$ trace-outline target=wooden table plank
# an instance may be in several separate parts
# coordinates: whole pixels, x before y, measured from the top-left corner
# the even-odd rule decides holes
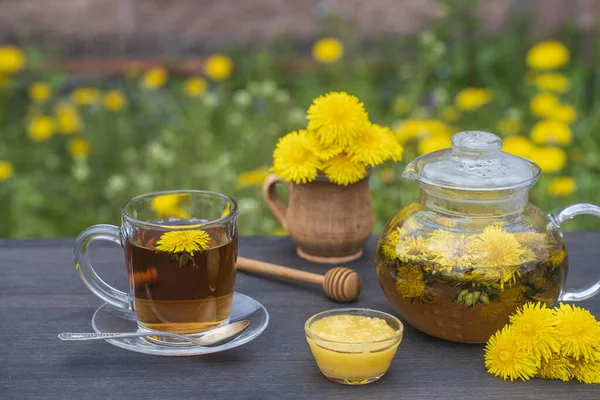
[[[92,331],[90,321],[93,312],[102,303],[80,282],[73,265],[71,251],[72,240],[0,240],[0,399],[109,399],[140,398],[191,399],[337,398],[350,399],[462,399],[472,397],[487,399],[600,399],[600,386],[535,379],[529,382],[508,383],[488,375],[483,368],[482,346],[451,343],[429,337],[407,326],[404,340],[387,375],[380,382],[362,387],[346,387],[329,382],[319,373],[304,338],[303,325],[307,318],[319,311],[344,306],[326,299],[319,287],[239,273],[235,290],[252,296],[266,306],[271,316],[270,326],[261,336],[240,348],[212,355],[181,358],[160,357],[133,353],[102,342],[67,343],[58,340],[55,335],[62,331]],[[570,262],[569,285],[579,286],[600,278],[600,269],[596,264],[600,257],[600,232],[567,234]],[[304,262],[295,256],[293,243],[287,238],[254,238],[240,239],[240,255],[323,273],[328,268]],[[376,239],[372,237],[363,258],[348,265],[360,273],[364,282],[364,290],[359,300],[349,306],[367,307],[393,313],[378,285],[374,269],[374,251]],[[93,248],[92,257],[97,261],[99,274],[111,284],[124,288],[126,279],[122,252],[116,247]],[[580,303],[600,317],[600,297]]]

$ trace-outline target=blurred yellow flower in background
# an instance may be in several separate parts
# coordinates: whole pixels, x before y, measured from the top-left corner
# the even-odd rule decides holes
[[[568,77],[563,74],[559,73],[544,73],[535,77],[534,82],[535,86],[541,91],[549,91],[561,93],[564,93],[570,90],[571,86],[571,82]]]
[[[240,173],[236,180],[236,187],[238,188],[257,187],[261,187],[264,181],[269,174],[269,170],[268,167],[262,167],[256,169]]]
[[[94,103],[98,100],[99,94],[98,90],[94,88],[90,87],[83,87],[75,89],[71,94],[70,97],[74,104],[79,105],[89,105]]]
[[[548,188],[551,194],[555,196],[560,197],[568,196],[574,193],[577,187],[576,182],[572,177],[566,176],[562,176],[553,178],[550,182]]]
[[[189,199],[189,195],[179,194],[168,194],[158,196],[152,199],[151,208],[155,211],[159,218],[167,218],[171,217],[178,218],[190,218],[189,212],[181,206],[182,202]],[[226,214],[222,216],[228,215]]]
[[[567,156],[564,150],[559,147],[550,146],[534,149],[531,153],[529,159],[539,165],[543,173],[550,173],[559,171],[563,169],[567,160]]]
[[[407,98],[403,96],[397,96],[394,100],[392,106],[393,111],[397,115],[405,115],[409,113],[412,109],[412,105],[411,101]]]
[[[184,90],[186,94],[190,97],[198,98],[204,95],[207,91],[208,86],[206,80],[200,77],[191,77],[184,82]]]
[[[287,231],[280,227],[275,229],[271,232],[272,237],[273,236],[286,236],[288,235]]]
[[[0,182],[4,182],[11,178],[14,174],[14,168],[12,164],[8,161],[4,160],[0,160]]]
[[[562,122],[566,124],[573,124],[577,120],[578,116],[577,110],[573,106],[569,105],[558,105],[553,111],[549,118]]]
[[[550,70],[562,67],[568,63],[570,58],[569,50],[561,43],[557,41],[552,40],[541,42],[533,46],[527,53],[527,64],[530,68],[538,70]]]
[[[124,95],[121,91],[117,90],[108,90],[103,96],[103,102],[106,109],[110,111],[115,112],[121,111],[124,107],[126,103],[126,99]]]
[[[34,102],[40,104],[46,103],[50,99],[52,92],[51,87],[47,83],[43,82],[35,82],[30,85],[28,90],[29,98]]]
[[[54,122],[50,117],[43,115],[36,115],[29,121],[28,128],[28,135],[31,140],[35,142],[40,142],[47,141],[53,135],[55,127]]]
[[[82,129],[82,122],[80,118],[79,114],[77,110],[72,104],[68,103],[63,103],[58,105],[55,109],[56,128],[59,133],[65,135],[70,135],[74,134],[78,132]]]
[[[446,122],[450,122],[450,123],[459,121],[461,117],[461,113],[460,112],[456,107],[452,106],[447,106],[443,108],[441,113],[442,117]]]
[[[491,90],[483,88],[470,87],[462,90],[457,94],[455,98],[455,102],[458,108],[463,111],[474,111],[482,107],[490,102],[493,98],[493,94]]]
[[[523,136],[515,136],[513,137],[509,137],[503,140],[503,144],[502,151],[515,155],[520,157],[529,158],[532,153],[535,149],[535,145],[527,138]]]
[[[25,63],[25,58],[23,52],[17,47],[8,45],[10,46],[0,46],[0,74],[12,74],[21,70]]]
[[[451,146],[451,136],[442,134],[443,135],[435,135],[427,137],[421,140],[418,145],[418,151],[420,155],[452,147]]]
[[[536,95],[531,99],[529,107],[532,114],[537,117],[542,117],[546,118],[551,116],[553,112],[559,104],[558,98],[554,95],[550,93],[541,93]]]
[[[163,86],[166,82],[168,78],[168,74],[167,70],[163,67],[153,67],[149,69],[142,75],[141,82],[141,86],[149,90],[154,90],[158,89]]]
[[[74,138],[70,139],[67,145],[67,149],[70,155],[74,158],[83,158],[87,157],[90,151],[90,145],[85,139],[81,138]]]
[[[227,56],[223,54],[214,54],[207,58],[204,64],[203,68],[204,72],[207,76],[213,80],[218,82],[223,81],[229,78],[233,70],[233,61]]]
[[[563,146],[565,146],[571,143],[573,136],[571,130],[568,125],[562,122],[553,120],[541,120],[532,127],[531,134],[532,141],[538,144],[557,144]]]
[[[327,64],[332,63],[338,60],[342,57],[344,51],[344,47],[341,41],[336,38],[332,37],[326,37],[319,40],[313,45],[312,50],[312,56],[314,60]]]
[[[500,133],[507,136],[516,135],[521,131],[522,126],[521,121],[517,119],[508,118],[504,118],[499,120],[497,124],[497,128]]]
[[[440,135],[450,135],[450,128],[444,123],[440,121],[431,119],[407,119],[394,127],[394,132],[398,141],[402,145],[412,140],[418,140],[429,136]]]

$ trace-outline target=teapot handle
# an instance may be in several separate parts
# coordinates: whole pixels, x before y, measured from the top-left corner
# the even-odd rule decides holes
[[[558,212],[551,215],[552,220],[559,226],[564,222],[576,216],[584,214],[592,215],[600,218],[600,207],[592,204],[584,203],[578,203],[566,207]],[[592,297],[599,293],[600,293],[600,281],[598,281],[585,288],[577,290],[564,290],[559,297],[558,301],[581,301]]]
[[[284,230],[287,230],[286,218],[287,206],[276,192],[276,185],[285,183],[282,179],[278,178],[275,174],[271,173],[267,177],[263,183],[262,191],[264,199],[274,216],[278,221]]]

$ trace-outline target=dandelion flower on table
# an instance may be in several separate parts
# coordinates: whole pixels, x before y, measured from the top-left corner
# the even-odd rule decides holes
[[[572,132],[568,125],[562,122],[547,119],[547,120],[538,121],[532,128],[531,135],[532,140],[537,144],[557,144],[563,146],[569,145],[572,142],[573,136]]]
[[[14,168],[12,164],[8,161],[4,160],[0,160],[0,183],[6,181],[11,178],[14,174]]]
[[[505,118],[500,120],[497,124],[497,128],[500,133],[507,136],[513,135],[517,135],[521,130],[521,121],[517,119],[509,118]]]
[[[98,100],[99,94],[98,90],[94,88],[90,87],[81,87],[76,89],[71,93],[70,97],[72,102],[77,105],[89,105],[93,104]]]
[[[436,151],[449,148],[451,147],[451,136],[443,134],[441,135],[435,135],[427,137],[421,140],[418,145],[418,151],[419,155],[427,154]]]
[[[229,57],[223,54],[213,54],[207,58],[203,66],[204,74],[214,81],[219,82],[223,81],[229,78],[231,75],[234,67],[233,62]]]
[[[561,354],[565,356],[571,356],[577,361],[582,358],[591,359],[597,355],[596,351],[600,346],[600,325],[589,311],[580,307],[561,303],[559,307],[555,309],[557,322],[556,331],[557,336],[560,342],[561,350]]]
[[[578,116],[577,110],[573,106],[569,105],[558,105],[553,111],[553,113],[548,117],[551,119],[562,122],[566,124],[573,124],[577,120]]]
[[[344,52],[344,47],[342,43],[339,39],[332,37],[326,37],[319,40],[313,45],[312,50],[312,55],[313,59],[317,61],[322,63],[329,64],[339,60],[342,56]]]
[[[535,146],[527,137],[521,136],[515,136],[513,137],[509,137],[503,140],[503,144],[502,151],[521,157],[528,158],[534,150]]]
[[[190,196],[183,194],[167,194],[154,197],[151,203],[151,207],[159,218],[190,218],[190,214],[185,210],[181,206],[181,201]]]
[[[568,49],[560,42],[553,40],[541,42],[535,45],[528,51],[526,60],[529,67],[535,70],[551,70],[559,68],[567,64],[570,59],[570,54]]]
[[[28,90],[29,98],[34,102],[39,104],[43,104],[47,102],[50,98],[52,94],[51,87],[45,82],[34,82],[29,86]]]
[[[126,103],[126,99],[124,95],[121,91],[117,90],[108,90],[103,96],[103,102],[106,109],[110,111],[115,112],[121,111],[124,107]]]
[[[18,47],[12,46],[0,46],[0,74],[12,74],[21,70],[25,63],[25,57],[22,51]]]
[[[49,140],[52,136],[54,134],[55,126],[53,119],[47,116],[43,115],[36,115],[29,121],[28,126],[28,135],[31,140],[35,142],[43,142]]]
[[[566,382],[572,379],[574,365],[568,357],[564,357],[557,353],[553,353],[549,359],[541,359],[541,364],[537,373],[536,377],[547,379],[559,379]]]
[[[575,192],[577,188],[576,180],[571,177],[567,176],[563,176],[559,177],[556,177],[551,180],[548,187],[549,192],[554,196],[558,197],[562,197],[569,196]]]
[[[367,164],[373,166],[378,165],[389,159],[400,160],[402,155],[403,149],[397,142],[389,128],[375,124],[371,124],[354,142],[347,150],[352,160],[359,163]]]
[[[582,358],[573,362],[573,377],[579,381],[588,384],[600,384],[600,351],[596,350],[592,356],[588,358]]]
[[[530,100],[529,107],[532,114],[537,117],[548,118],[552,116],[554,111],[559,105],[559,101],[557,97],[553,94],[549,93],[541,93],[536,95]]]
[[[570,90],[571,86],[571,81],[564,74],[556,73],[544,73],[536,76],[534,80],[534,83],[538,90],[545,91],[549,91],[553,92],[564,93]]]
[[[533,377],[537,371],[537,361],[535,356],[518,346],[517,342],[513,336],[513,332],[510,326],[505,326],[502,330],[497,332],[489,339],[485,348],[485,366],[488,372],[496,377],[500,377],[505,380],[509,380],[521,379],[525,381]]]
[[[59,133],[65,135],[71,135],[81,131],[83,125],[81,119],[77,110],[72,104],[68,103],[63,103],[58,105],[55,109],[54,113],[56,121],[56,128]]]
[[[148,90],[155,90],[160,88],[165,85],[168,79],[168,74],[167,70],[163,67],[152,67],[145,72],[142,76],[140,82],[141,86]]]
[[[553,354],[559,351],[560,344],[554,332],[556,321],[554,311],[546,307],[546,304],[539,303],[527,303],[510,316],[510,321],[512,325],[512,333],[514,338],[521,347],[527,351],[535,355],[537,359],[549,360]]]
[[[548,146],[546,147],[536,148],[533,150],[528,158],[539,166],[544,173],[553,173],[562,170],[566,164],[567,156],[564,150],[559,147],[553,146]]]
[[[312,145],[305,129],[289,133],[279,140],[274,151],[273,158],[274,161],[272,171],[278,176],[288,182],[294,182],[298,184],[310,182],[316,178],[318,171],[321,167],[321,162],[312,150]]]
[[[156,243],[156,249],[162,251],[173,253],[178,253],[185,252],[193,256],[195,251],[199,251],[208,249],[210,241],[210,236],[206,231],[200,230],[182,230],[180,231],[172,231],[163,233]]]
[[[469,112],[474,111],[482,107],[490,102],[493,98],[493,94],[491,90],[485,88],[469,87],[461,91],[456,95],[455,100],[456,105],[460,110]]]
[[[351,144],[369,125],[368,115],[359,99],[344,92],[331,92],[315,99],[307,111],[308,127],[308,131],[314,131],[319,141],[325,145],[339,145],[346,146]]]
[[[90,145],[85,139],[81,138],[74,138],[68,141],[67,147],[68,151],[73,158],[86,158],[90,151]]]
[[[184,90],[187,96],[194,98],[202,97],[207,91],[208,86],[207,81],[200,77],[191,77],[184,82]]]
[[[259,168],[256,169],[240,173],[236,179],[236,185],[238,188],[255,187],[261,187],[264,181],[269,174],[269,168]]]
[[[362,163],[353,162],[348,154],[342,153],[325,162],[323,170],[330,181],[338,185],[345,186],[358,182],[366,176],[366,165]]]
[[[422,298],[427,292],[427,287],[424,273],[419,265],[411,264],[406,265],[402,265],[397,268],[395,285],[397,293],[403,298]]]

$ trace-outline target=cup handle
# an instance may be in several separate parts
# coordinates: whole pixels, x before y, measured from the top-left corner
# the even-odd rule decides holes
[[[276,185],[285,183],[282,179],[278,178],[275,174],[271,173],[267,177],[263,183],[262,191],[264,199],[274,216],[281,225],[283,229],[287,231],[286,217],[287,207],[276,191]]]
[[[564,222],[576,216],[584,214],[596,216],[600,218],[600,207],[592,204],[584,203],[578,203],[566,207],[558,212],[551,215],[552,220],[559,226]],[[600,280],[591,285],[582,289],[576,290],[563,290],[560,295],[558,301],[580,301],[585,300],[594,296],[600,292]]]
[[[124,309],[132,310],[131,300],[130,296],[126,293],[112,287],[103,281],[96,273],[91,264],[88,253],[89,245],[93,242],[99,240],[113,242],[122,245],[120,228],[113,225],[108,225],[102,224],[92,226],[83,231],[76,239],[73,252],[75,264],[78,272],[81,278],[88,288],[98,297],[108,303],[116,307]]]

